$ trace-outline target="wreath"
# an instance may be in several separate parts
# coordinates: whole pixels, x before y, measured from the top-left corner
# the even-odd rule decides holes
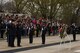
[[[66,37],[67,35],[67,33],[65,32],[61,32],[59,35],[61,39]]]

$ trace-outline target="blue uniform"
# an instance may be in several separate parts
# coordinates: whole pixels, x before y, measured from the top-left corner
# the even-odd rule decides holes
[[[14,47],[14,43],[16,32],[16,28],[14,24],[13,23],[9,23],[7,26],[7,32],[8,36],[7,34],[8,42],[8,46]]]
[[[34,32],[34,28],[35,27],[31,26],[29,28],[29,43],[32,44],[33,42],[33,38]]]
[[[73,40],[74,42],[76,39],[76,28],[73,24],[71,27],[72,28]]]
[[[42,44],[45,44],[45,38],[46,32],[47,30],[45,26],[43,26],[42,29]]]
[[[22,46],[20,45],[21,41],[21,37],[23,33],[22,34],[23,28],[24,27],[20,24],[18,24],[17,27],[17,46]]]

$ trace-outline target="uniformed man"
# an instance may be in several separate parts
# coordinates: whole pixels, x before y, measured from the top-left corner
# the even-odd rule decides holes
[[[72,30],[73,37],[73,41],[76,41],[76,27],[74,22],[71,26]]]
[[[21,47],[20,42],[21,44],[21,37],[23,33],[22,34],[23,28],[23,26],[21,21],[18,21],[17,28],[17,32],[16,30],[17,34],[17,37],[16,35],[17,39],[17,46],[20,47]]]
[[[31,23],[29,27],[29,43],[32,44],[33,43],[33,39],[34,31],[34,27],[32,23]]]
[[[15,47],[14,44],[15,37],[16,31],[15,25],[14,25],[12,20],[10,20],[7,26],[7,33],[8,37],[7,35],[8,39],[8,46],[11,47]]]
[[[45,37],[47,29],[46,28],[46,24],[44,23],[42,27],[42,44],[45,44]]]

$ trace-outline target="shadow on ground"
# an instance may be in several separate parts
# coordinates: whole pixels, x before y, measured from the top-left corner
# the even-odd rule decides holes
[[[0,53],[12,53],[24,51],[35,49],[40,48],[51,46],[59,45],[61,43],[59,42],[55,43],[53,43],[49,44],[41,45],[29,47],[27,47],[15,49],[4,51],[0,51]],[[70,41],[66,41],[65,43],[69,43]],[[71,41],[71,42],[75,42],[76,41]],[[77,41],[78,41],[78,40],[77,39]],[[62,44],[63,44],[63,43],[62,42]]]

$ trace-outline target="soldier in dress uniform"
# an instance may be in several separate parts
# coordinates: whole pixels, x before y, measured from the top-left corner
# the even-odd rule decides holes
[[[8,46],[11,47],[15,47],[14,44],[15,39],[16,29],[15,25],[11,19],[7,25],[7,32],[8,42]]]
[[[46,25],[47,24],[43,23],[42,30],[42,44],[45,44],[45,38],[46,32],[47,30]]]
[[[73,37],[73,41],[76,41],[76,27],[74,22],[71,26]]]
[[[16,35],[17,39],[17,46],[20,47],[21,47],[20,42],[21,44],[21,37],[23,33],[22,34],[23,28],[23,26],[21,21],[18,21],[17,28],[16,26],[17,32],[16,30],[17,36]]]
[[[33,39],[34,31],[34,27],[32,23],[30,23],[29,30],[29,43],[32,44],[33,43]]]

